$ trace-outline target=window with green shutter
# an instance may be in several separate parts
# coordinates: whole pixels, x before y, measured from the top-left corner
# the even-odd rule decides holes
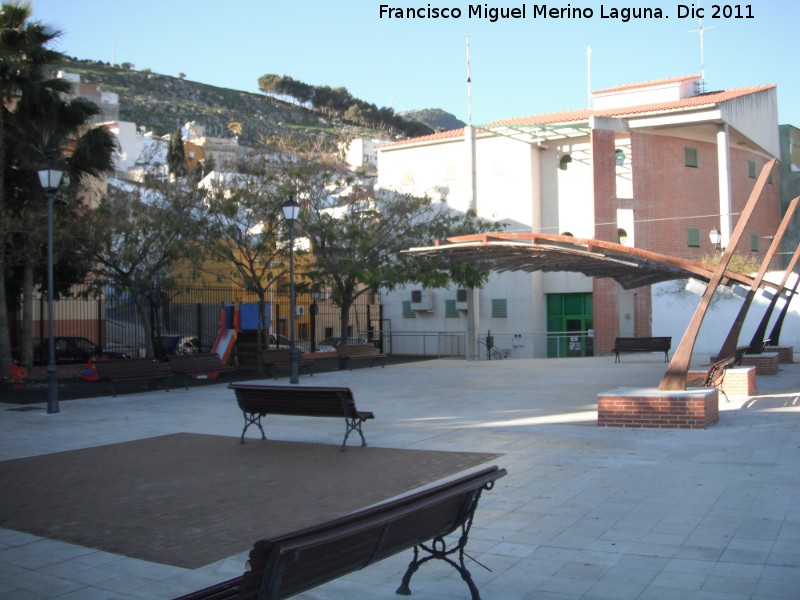
[[[492,318],[507,318],[508,314],[507,305],[507,299],[492,299]]]
[[[750,247],[751,251],[756,252],[760,251],[759,250],[759,237],[758,233],[751,233],[750,236]]]
[[[685,166],[694,168],[698,168],[698,153],[697,148],[691,147],[685,147],[684,151],[685,153]]]
[[[700,229],[696,227],[687,227],[687,246],[692,247],[700,247]]]
[[[456,307],[456,300],[450,299],[445,299],[445,318],[458,318],[460,315],[459,311]]]
[[[748,160],[747,163],[748,177],[754,179],[756,178],[756,164],[754,160]]]
[[[416,313],[411,307],[411,300],[407,301],[402,301],[402,314],[403,318],[416,318]]]

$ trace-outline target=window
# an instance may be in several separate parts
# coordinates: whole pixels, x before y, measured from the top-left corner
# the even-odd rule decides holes
[[[747,165],[748,177],[754,179],[756,178],[756,165],[754,160],[748,160]]]
[[[684,147],[685,159],[685,166],[694,168],[698,168],[698,153],[697,148],[689,147]]]
[[[759,237],[758,233],[751,233],[750,236],[750,250],[754,252],[758,252],[759,250]]]
[[[696,227],[687,227],[687,246],[692,247],[700,247],[700,229]]]
[[[448,299],[445,302],[445,318],[459,318],[460,316],[459,310],[456,307],[456,300]]]
[[[492,299],[492,312],[491,316],[494,318],[507,318],[508,314],[507,305],[507,299]]]
[[[559,164],[559,169],[564,170],[566,171],[569,165],[572,161],[572,157],[568,154],[566,154],[561,157]]]
[[[403,318],[416,318],[416,313],[411,307],[411,300],[407,301],[402,301],[402,314]]]

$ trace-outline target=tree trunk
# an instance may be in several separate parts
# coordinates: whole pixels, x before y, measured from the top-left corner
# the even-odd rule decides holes
[[[138,294],[134,294],[134,304],[139,315],[144,333],[145,351],[145,357],[150,358],[154,358],[154,347],[152,326],[148,308],[148,302],[143,302],[143,298]]]
[[[7,219],[4,189],[4,178],[0,175],[0,387],[4,380],[11,376],[12,354],[7,303],[5,273],[6,273],[5,254],[6,228]],[[4,134],[5,107],[0,102],[0,168],[5,166],[5,153],[3,140]]]
[[[33,316],[34,294],[34,261],[32,253],[28,253],[26,258],[23,273],[22,323],[21,321],[19,361],[26,369],[30,369],[33,364]],[[40,314],[40,319],[44,316]]]

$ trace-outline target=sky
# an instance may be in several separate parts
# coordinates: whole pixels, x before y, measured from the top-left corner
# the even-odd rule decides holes
[[[708,91],[766,84],[777,84],[779,123],[800,126],[800,77],[793,48],[800,17],[800,3],[795,0],[753,0],[748,4],[712,4],[711,0],[680,3],[671,0],[559,1],[540,3],[499,0],[472,3],[465,0],[155,0],[33,0],[33,18],[64,32],[54,47],[69,56],[118,63],[128,62],[143,69],[222,87],[258,93],[257,79],[264,74],[286,75],[315,86],[345,87],[354,97],[399,111],[437,107],[477,125],[494,120],[588,107],[590,92],[625,84],[704,73]],[[635,8],[627,21],[622,8]],[[492,20],[492,8],[506,17]],[[544,8],[560,15],[536,12]],[[411,16],[406,9],[419,9]]]

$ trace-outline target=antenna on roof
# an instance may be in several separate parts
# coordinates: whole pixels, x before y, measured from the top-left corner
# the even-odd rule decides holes
[[[701,78],[700,85],[700,92],[704,91],[705,85],[705,73],[704,50],[704,33],[705,31],[714,29],[714,27],[704,28],[702,22],[702,18],[698,18],[698,29],[690,30],[687,33],[698,33],[700,41],[700,49],[701,69],[700,74]],[[698,14],[703,14],[699,7],[700,0],[698,0]]]
[[[467,89],[468,111],[468,124],[471,128],[472,124],[472,113],[471,90],[471,79],[470,56],[469,33],[466,33],[466,55],[467,77]]]
[[[591,56],[592,52],[591,47],[587,45],[587,99],[588,101],[587,106],[590,110],[592,107],[592,103],[591,80]]]

